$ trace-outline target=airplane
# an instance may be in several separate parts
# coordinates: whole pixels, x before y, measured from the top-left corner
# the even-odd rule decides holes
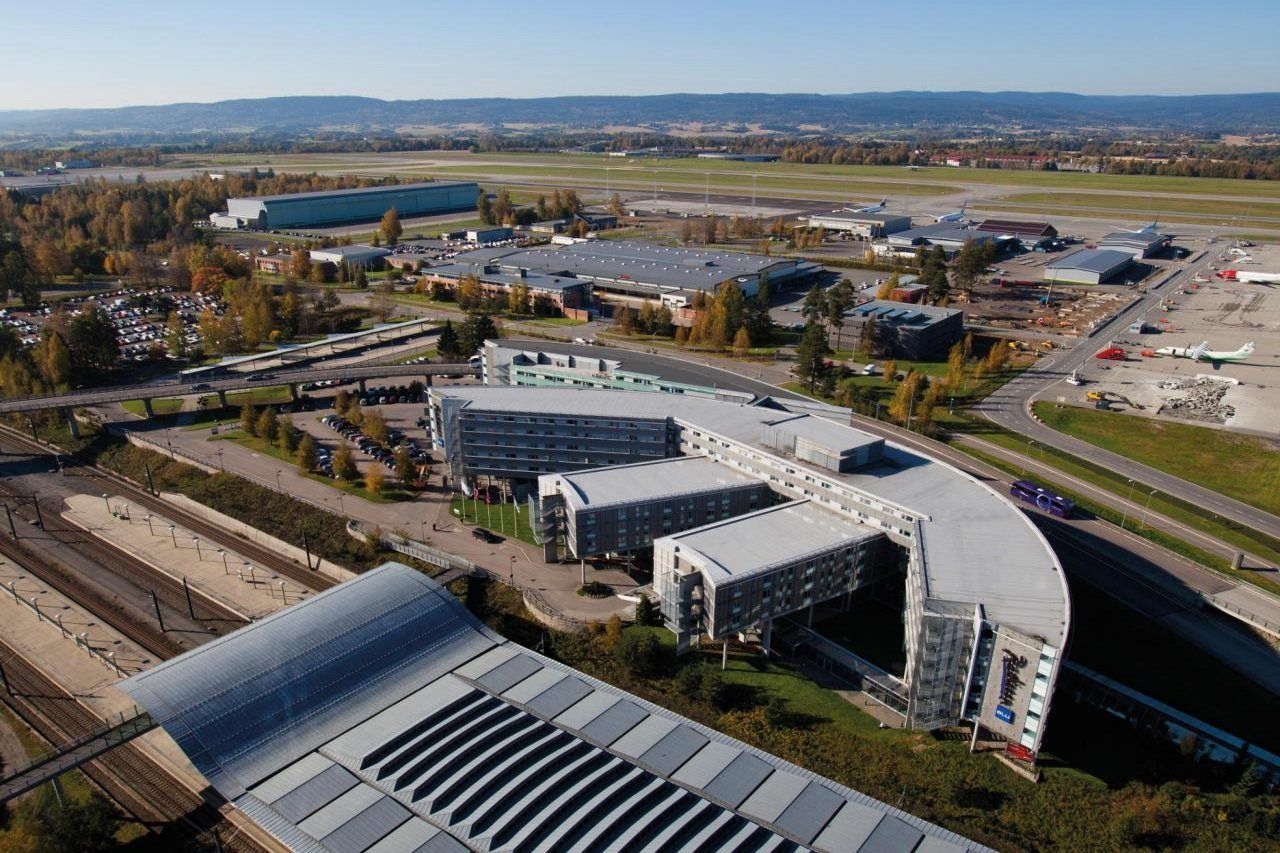
[[[1280,283],[1280,273],[1276,273],[1231,269],[1215,272],[1216,277],[1225,281],[1245,283]]]
[[[845,212],[858,213],[872,213],[884,211],[888,202],[887,198],[882,200],[877,204],[863,207],[855,208],[846,207],[841,209]]]
[[[1217,365],[1224,362],[1243,362],[1255,351],[1255,343],[1251,340],[1234,352],[1212,351],[1208,349],[1208,341],[1195,346],[1181,347],[1171,346],[1156,349],[1156,354],[1186,358],[1196,361],[1204,361],[1211,362]]]
[[[944,214],[936,215],[932,217],[936,223],[953,222],[959,222],[963,220],[965,213],[965,209],[967,206],[967,201],[964,202],[959,210]]]

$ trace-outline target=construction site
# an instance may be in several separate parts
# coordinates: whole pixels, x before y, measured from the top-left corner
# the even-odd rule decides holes
[[[1135,296],[1126,289],[1081,287],[1067,287],[1036,282],[996,278],[974,287],[964,308],[969,323],[1012,332],[1030,331],[1075,337],[1086,336],[1095,326],[1131,303]]]
[[[1097,350],[1084,368],[1055,388],[1055,397],[1066,403],[1221,427],[1269,437],[1280,436],[1280,422],[1274,414],[1280,410],[1280,246],[1249,246],[1213,244],[1208,264],[1192,280],[1163,296],[1143,320],[1117,332],[1114,339],[1089,342]],[[1276,282],[1265,280],[1276,272]]]

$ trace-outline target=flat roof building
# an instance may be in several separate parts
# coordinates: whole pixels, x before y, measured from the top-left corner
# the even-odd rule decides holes
[[[829,231],[847,232],[866,238],[878,238],[908,230],[912,227],[910,215],[884,212],[835,211],[827,214],[813,214],[808,219],[808,225],[812,228],[821,227]]]
[[[1097,243],[1099,249],[1126,252],[1137,261],[1160,253],[1168,247],[1172,238],[1158,233],[1152,226],[1138,231],[1124,231],[1109,233]]]
[[[437,386],[429,394],[430,431],[456,482],[482,476],[506,477],[525,490],[541,476],[647,459],[700,456],[759,479],[788,501],[808,501],[811,509],[769,517],[787,528],[769,548],[811,535],[809,510],[821,510],[822,524],[836,525],[860,542],[877,533],[895,560],[841,558],[820,567],[834,576],[808,603],[816,602],[852,577],[855,587],[882,580],[886,565],[903,578],[906,658],[902,708],[907,725],[926,730],[968,719],[1035,752],[1039,748],[1070,622],[1069,598],[1059,562],[1041,532],[1001,493],[943,462],[827,418],[786,409],[786,400],[772,400],[773,408],[659,394],[564,388]],[[670,624],[682,651],[700,633],[724,630],[731,621],[707,622],[708,609],[693,606],[710,591],[701,569],[676,577],[674,562],[666,586],[656,585],[661,607],[680,617]],[[792,610],[796,599],[760,608],[750,626],[765,633],[775,618]],[[1002,662],[1005,649],[1014,655],[1012,663]]]
[[[894,358],[924,359],[943,351],[962,338],[964,333],[964,313],[957,309],[911,304],[893,300],[872,300],[858,305],[846,312],[849,321],[851,337],[857,338],[866,322],[876,322],[877,347]]]
[[[1097,285],[1118,275],[1133,265],[1135,256],[1131,252],[1109,249],[1082,249],[1051,262],[1043,268],[1043,280],[1047,283],[1082,284]]]
[[[466,241],[479,245],[483,245],[509,239],[513,236],[514,232],[512,228],[504,226],[491,226],[483,228],[470,229],[465,232]]]
[[[535,313],[540,313],[538,303],[544,299],[547,306],[558,311],[566,309],[586,309],[592,307],[592,282],[571,277],[549,274],[528,268],[505,266],[495,263],[479,264],[451,263],[426,268],[421,271],[425,280],[441,282],[451,287],[458,287],[464,279],[471,278],[477,281],[486,295],[499,296],[509,294],[514,287],[523,286],[528,289]]]
[[[557,513],[556,527],[564,534],[566,550],[576,559],[608,553],[628,553],[653,546],[654,539],[771,505],[773,494],[763,481],[718,464],[705,457],[677,457],[640,463],[541,476],[537,479],[540,511]],[[554,535],[547,556],[556,560]]]
[[[370,267],[379,263],[381,259],[391,254],[389,250],[383,248],[357,244],[310,250],[309,254],[310,260],[316,263],[337,265],[346,264],[353,267],[357,266]]]
[[[605,850],[624,843],[639,850],[767,851],[802,848],[834,853],[898,849],[940,851],[986,850],[957,835],[507,641],[474,618],[451,593],[417,571],[392,562],[127,679],[120,686],[167,731],[215,790],[284,846],[301,853],[462,853],[467,850]]]
[[[480,188],[475,182],[446,182],[442,181],[238,198],[227,199],[227,213],[212,213],[211,222],[220,227],[241,227],[258,229],[307,228],[377,220],[393,207],[402,218],[471,209],[475,207]]]
[[[952,223],[945,222],[922,226],[887,235],[887,241],[890,247],[901,249],[908,249],[923,245],[927,247],[940,246],[950,255],[960,250],[967,242],[971,241],[979,245],[992,242],[998,245],[1009,242],[998,235],[965,227]]]
[[[993,219],[986,219],[974,227],[977,231],[1015,239],[1027,246],[1038,246],[1048,243],[1058,236],[1057,228],[1046,222]]]
[[[591,240],[553,248],[486,250],[461,253],[453,259],[460,264],[483,262],[506,268],[521,268],[590,281],[597,290],[656,299],[701,291],[714,292],[723,282],[735,282],[747,297],[756,294],[762,275],[773,284],[789,282],[816,274],[820,265],[797,259],[768,257],[756,254],[673,247],[630,241],[601,241]]]

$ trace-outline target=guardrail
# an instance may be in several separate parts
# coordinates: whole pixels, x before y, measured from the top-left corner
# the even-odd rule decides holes
[[[93,647],[89,640],[87,631],[79,634],[63,626],[61,614],[56,612],[52,617],[40,609],[38,597],[34,596],[29,600],[22,597],[17,590],[15,581],[10,581],[7,585],[3,585],[4,590],[10,594],[15,602],[27,607],[34,612],[39,621],[46,621],[58,629],[65,638],[72,639],[78,647],[82,648],[92,657],[113,669],[117,676],[123,677],[127,675],[116,660],[114,651],[103,652]]]
[[[1276,637],[1280,637],[1280,625],[1243,608],[1221,599],[1215,595],[1207,593],[1201,593],[1201,598],[1212,606],[1230,614]]]

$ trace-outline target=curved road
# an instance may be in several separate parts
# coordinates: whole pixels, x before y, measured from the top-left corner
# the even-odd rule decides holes
[[[1044,399],[1076,369],[1087,366],[1107,341],[1126,332],[1129,324],[1145,317],[1155,309],[1161,300],[1198,274],[1213,260],[1214,252],[1207,252],[1200,260],[1179,270],[1158,286],[1154,286],[1133,305],[1116,316],[1074,347],[1040,359],[1036,364],[977,405],[975,409],[998,425],[1110,469],[1146,486],[1195,503],[1208,511],[1276,537],[1280,537],[1280,517],[1162,471],[1049,428],[1032,415],[1031,405],[1038,399]]]

